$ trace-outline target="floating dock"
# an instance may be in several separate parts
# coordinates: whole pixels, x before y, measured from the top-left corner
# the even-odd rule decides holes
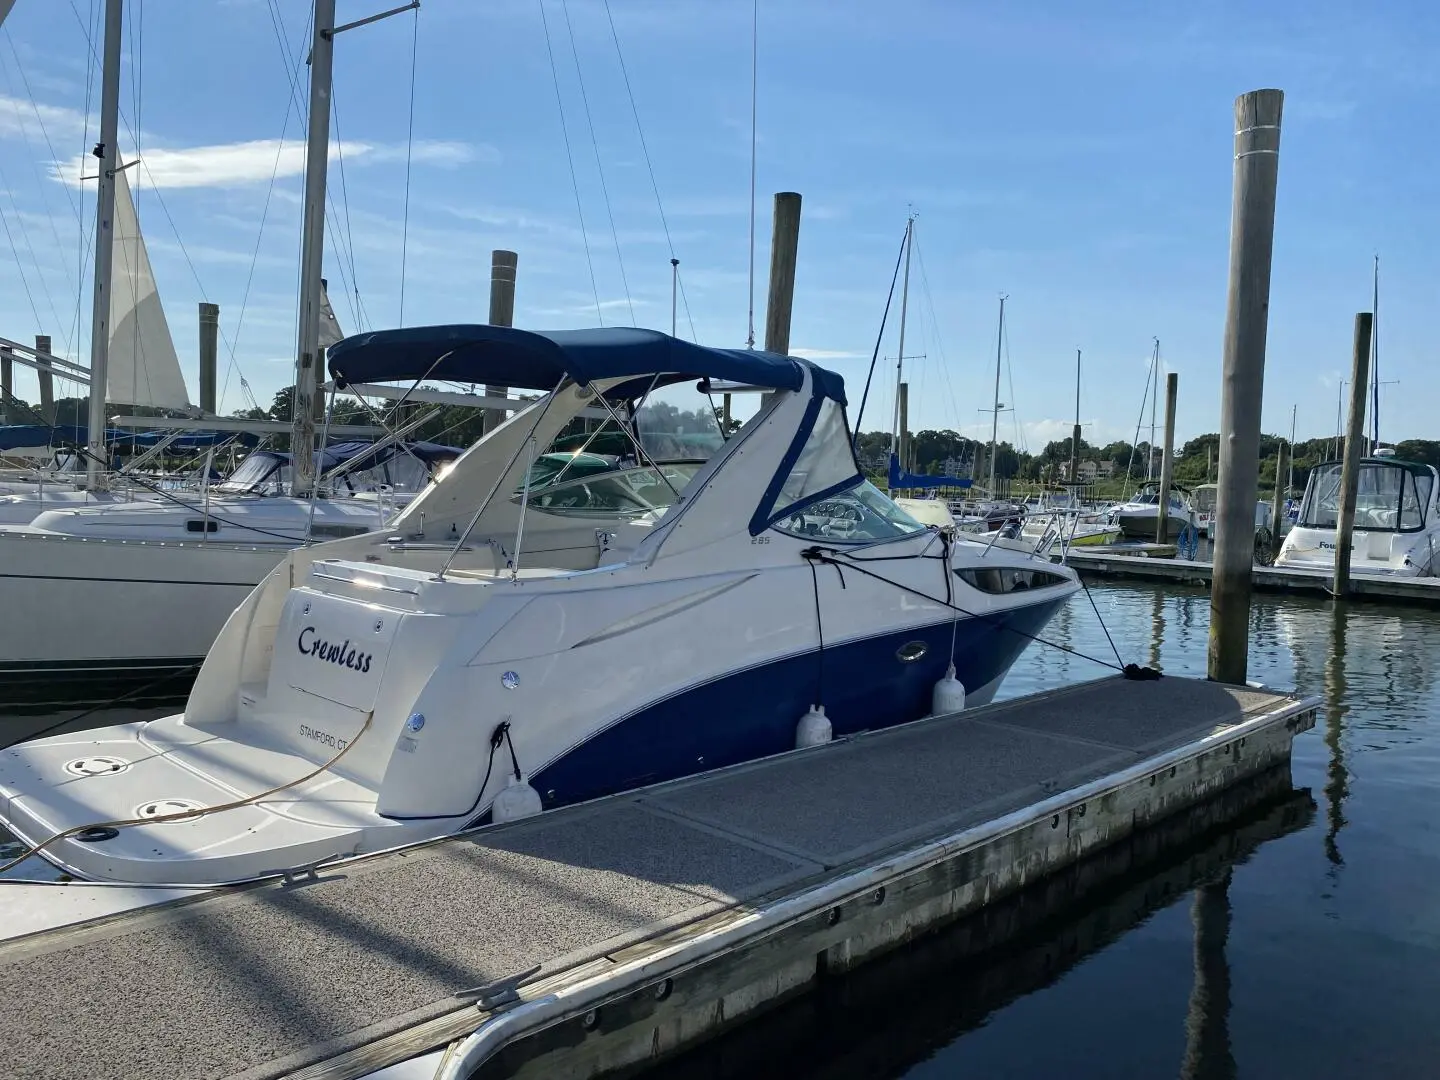
[[[1213,563],[1170,558],[1087,552],[1071,547],[1065,559],[1065,563],[1086,577],[1175,582],[1209,587],[1213,572]],[[1350,585],[1352,599],[1380,600],[1421,605],[1440,605],[1440,577],[1409,577],[1351,572]],[[1252,569],[1252,586],[1259,591],[1299,593],[1330,597],[1333,575],[1328,571],[1256,565]]]
[[[284,1076],[352,1080],[413,1059],[405,1077],[531,1076],[587,1078],[642,1067],[711,1037],[766,1007],[1065,870],[1145,829],[1285,770],[1295,734],[1312,726],[1318,699],[1177,678],[1140,683],[1116,677],[797,752],[279,881],[159,902],[147,908],[0,941],[0,1033],[9,1077],[255,1080]],[[8,888],[54,890],[54,908],[99,888],[85,885],[0,885],[0,905]]]

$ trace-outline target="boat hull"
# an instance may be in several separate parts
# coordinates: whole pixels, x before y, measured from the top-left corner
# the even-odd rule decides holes
[[[1127,539],[1134,539],[1155,541],[1157,537],[1157,516],[1153,511],[1146,513],[1142,511],[1116,511],[1114,519],[1116,524]],[[1190,524],[1189,518],[1182,516],[1172,515],[1167,517],[1165,533],[1160,542],[1172,541],[1178,538],[1182,530]]]
[[[284,548],[81,539],[37,532],[0,531],[0,609],[8,613],[0,625],[0,699],[15,703],[89,700],[98,694],[131,688],[195,670],[234,608],[284,556]],[[164,688],[169,694],[184,692],[183,681]]]

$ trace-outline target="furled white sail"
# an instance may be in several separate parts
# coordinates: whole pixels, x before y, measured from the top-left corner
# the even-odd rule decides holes
[[[109,310],[109,356],[106,395],[108,402],[183,410],[192,409],[168,324],[159,297],[129,187],[126,171],[118,169],[115,175],[112,289]]]
[[[344,335],[340,328],[329,299],[325,281],[322,278],[319,338],[319,345],[323,350],[343,339]]]

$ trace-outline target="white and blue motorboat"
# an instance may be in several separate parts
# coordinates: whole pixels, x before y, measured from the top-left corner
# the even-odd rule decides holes
[[[337,385],[429,380],[502,385],[545,393],[469,449],[444,476],[413,500],[390,530],[294,549],[233,613],[211,649],[183,712],[165,719],[27,742],[0,754],[0,822],[54,867],[83,880],[203,884],[244,880],[281,868],[389,848],[818,743],[991,700],[1014,661],[1079,586],[1072,570],[1029,555],[918,524],[864,478],[854,456],[841,377],[804,360],[762,352],[703,348],[653,331],[619,328],[541,333],[489,326],[450,326],[363,333],[331,347],[328,365]],[[634,445],[601,468],[581,447],[567,451],[587,464],[570,478],[549,449],[599,409]],[[759,407],[738,432],[722,437],[708,394],[754,391]],[[656,404],[683,391],[700,406],[689,413]]]

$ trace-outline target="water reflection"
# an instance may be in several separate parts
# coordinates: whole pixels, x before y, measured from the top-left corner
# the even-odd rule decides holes
[[[1187,1024],[1196,1032],[1185,1054],[1185,1076],[1200,1080],[1235,1076],[1228,1038],[1229,978],[1225,960],[1228,902],[1223,919],[1214,918],[1214,890],[1264,845],[1307,826],[1316,812],[1310,792],[1294,790],[1283,768],[1253,779],[1215,804],[1214,816],[1174,820],[1086,859],[1050,881],[1032,887],[907,948],[882,957],[845,976],[822,980],[814,991],[646,1075],[657,1080],[790,1080],[794,1077],[864,1080],[924,1070],[935,1050],[969,1032],[984,1028],[997,1012],[1025,996],[1053,984],[1196,887],[1205,907],[1203,928],[1197,923],[1195,954],[1196,990]],[[950,1076],[966,1070],[955,1068],[928,1075]]]
[[[1327,805],[1326,816],[1327,826],[1324,838],[1325,855],[1332,865],[1332,878],[1345,863],[1338,846],[1339,835],[1346,822],[1344,815],[1344,802],[1349,793],[1349,772],[1346,765],[1343,740],[1345,719],[1348,709],[1346,698],[1347,685],[1345,668],[1350,612],[1349,605],[1341,603],[1334,606],[1330,628],[1330,649],[1325,663],[1324,684],[1325,707],[1324,740],[1329,754],[1324,791]]]
[[[1227,868],[1217,879],[1200,886],[1194,893],[1191,914],[1193,930],[1193,983],[1186,1018],[1186,1050],[1180,1074],[1183,1080],[1234,1080],[1236,1067],[1229,1036],[1230,996],[1230,972],[1227,949],[1231,918],[1229,894],[1231,871]]]

